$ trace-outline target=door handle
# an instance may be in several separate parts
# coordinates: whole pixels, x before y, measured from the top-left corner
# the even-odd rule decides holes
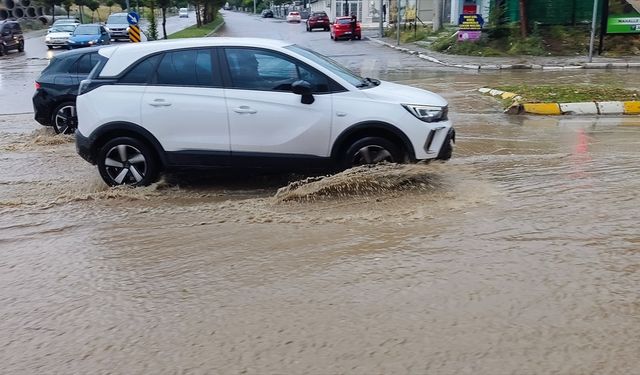
[[[154,99],[153,101],[148,104],[155,107],[171,106],[172,104],[168,102],[167,102],[163,99]]]
[[[240,114],[253,114],[257,113],[257,111],[248,106],[242,106],[234,108],[233,107],[233,111]]]

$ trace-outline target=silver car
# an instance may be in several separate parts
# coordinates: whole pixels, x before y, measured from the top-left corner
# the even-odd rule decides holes
[[[105,25],[109,33],[112,40],[129,40],[128,30],[129,24],[127,18],[127,13],[114,13],[109,16]]]

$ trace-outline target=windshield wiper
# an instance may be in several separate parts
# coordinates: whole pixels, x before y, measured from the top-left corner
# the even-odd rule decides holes
[[[366,76],[365,80],[376,86],[380,85],[380,80],[374,79],[367,77]]]

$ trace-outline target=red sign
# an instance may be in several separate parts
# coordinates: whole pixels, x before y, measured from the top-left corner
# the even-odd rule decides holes
[[[464,5],[463,8],[463,14],[477,14],[477,5]]]

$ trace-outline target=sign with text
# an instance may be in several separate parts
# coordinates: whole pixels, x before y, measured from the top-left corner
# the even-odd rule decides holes
[[[484,24],[484,20],[480,14],[461,14],[459,18],[459,30],[464,31],[481,31]]]
[[[608,13],[606,33],[611,34],[619,34],[640,33],[640,0],[609,0],[608,5]]]

